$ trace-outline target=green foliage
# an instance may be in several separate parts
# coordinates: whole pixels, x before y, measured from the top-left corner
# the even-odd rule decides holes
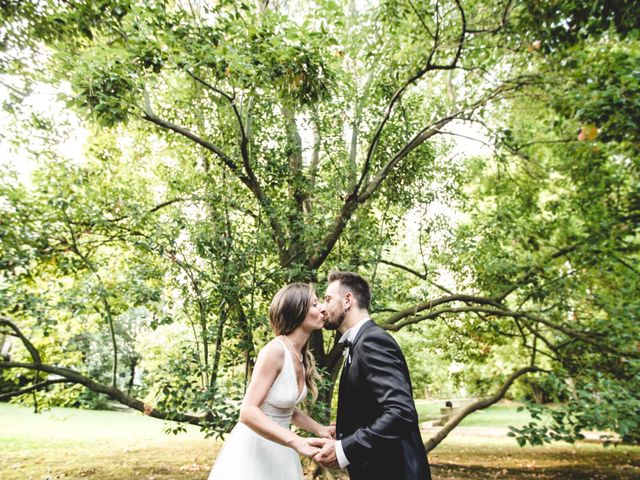
[[[581,41],[608,35],[618,35],[623,38],[637,35],[639,7],[636,2],[628,0],[607,1],[599,0],[588,3],[577,1],[566,1],[554,0],[527,2],[526,7],[526,14],[522,16],[522,26],[533,33],[535,38],[542,39],[546,49],[552,51],[556,49],[562,49],[569,45],[579,44]]]
[[[180,420],[180,412],[186,412],[206,406],[207,416],[206,422],[201,426],[206,438],[214,435],[222,439],[222,434],[231,430],[238,420],[239,408],[242,398],[242,388],[238,385],[231,385],[227,387],[220,385],[216,385],[210,388],[203,387],[199,379],[202,374],[207,372],[202,372],[198,353],[187,346],[182,346],[162,367],[152,373],[147,380],[151,388],[148,398],[149,404],[163,411],[176,413],[170,416],[169,420]],[[183,426],[176,424],[169,432],[176,434],[184,430]]]
[[[130,115],[132,105],[140,94],[142,87],[136,74],[131,68],[132,58],[127,58],[127,51],[105,51],[99,47],[93,54],[89,54],[78,59],[74,56],[66,62],[72,63],[66,68],[75,70],[76,74],[72,87],[76,93],[72,102],[92,115],[101,126],[109,127],[121,123],[126,123]]]
[[[529,311],[545,315],[551,322],[592,335],[597,344],[574,343],[552,328],[543,327],[548,356],[544,362],[558,367],[556,381],[535,386],[541,396],[566,402],[561,408],[548,409],[533,403],[529,408],[535,420],[526,426],[512,431],[520,444],[538,445],[555,440],[576,441],[586,429],[616,430],[625,441],[638,441],[628,433],[637,427],[637,388],[629,361],[622,352],[638,353],[632,337],[638,335],[636,295],[638,279],[637,187],[638,183],[637,130],[630,125],[637,123],[638,43],[628,38],[624,42],[612,36],[596,40],[591,37],[559,46],[539,57],[539,67],[550,81],[539,93],[546,102],[532,106],[526,101],[512,103],[501,126],[491,132],[504,148],[495,158],[476,159],[467,166],[468,219],[459,230],[454,247],[446,256],[461,282],[468,278],[471,268],[474,288],[495,295],[507,292],[506,301],[518,309],[527,306]],[[536,330],[527,320],[498,324],[502,331],[525,339]],[[565,383],[575,384],[575,391],[570,391]],[[601,349],[605,341],[612,349]],[[545,137],[558,139],[546,142]]]
[[[604,432],[602,436],[605,446],[620,442],[631,443],[638,443],[638,413],[640,406],[640,399],[637,394],[637,366],[632,361],[627,373],[632,383],[628,385],[623,385],[610,376],[601,372],[591,372],[593,378],[579,384],[562,382],[562,377],[555,377],[557,388],[569,400],[558,407],[551,408],[531,403],[526,407],[534,420],[521,428],[511,428],[510,436],[515,437],[520,445],[524,446],[527,442],[532,445],[540,445],[557,441],[566,441],[571,443],[584,438],[583,430],[595,430]]]

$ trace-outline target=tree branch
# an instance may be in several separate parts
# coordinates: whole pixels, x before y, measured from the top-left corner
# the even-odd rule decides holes
[[[640,358],[640,353],[629,352],[625,352],[618,350],[603,343],[602,339],[590,337],[588,334],[560,325],[540,317],[535,316],[529,313],[524,312],[520,313],[516,312],[511,312],[511,313],[530,320],[534,322],[539,322],[548,327],[561,332],[570,337],[572,337],[594,346],[598,350],[604,351],[616,355],[631,358]]]
[[[116,387],[118,362],[118,349],[115,331],[115,327],[110,304],[108,298],[102,279],[96,268],[86,255],[81,252],[79,244],[69,217],[65,209],[61,209],[64,217],[66,225],[70,233],[72,242],[70,246],[72,251],[77,255],[97,279],[99,287],[100,298],[104,307],[104,313],[103,317],[107,320],[110,332],[113,350],[112,386]]]
[[[197,76],[189,70],[186,70],[187,74],[207,88],[217,93],[227,100],[233,111],[239,125],[241,137],[241,142],[240,146],[243,163],[247,176],[255,181],[256,181],[255,176],[249,161],[248,142],[248,138],[241,114],[235,102],[235,96],[230,95],[201,78]]]
[[[358,194],[361,186],[368,174],[371,162],[383,131],[390,118],[395,106],[400,100],[406,90],[424,76],[427,72],[439,70],[451,70],[456,68],[461,55],[466,33],[466,18],[462,7],[458,0],[456,0],[456,4],[461,14],[462,26],[457,48],[452,62],[446,65],[439,65],[430,63],[438,46],[438,33],[439,29],[436,30],[436,35],[433,48],[423,68],[420,69],[403,84],[394,94],[388,104],[384,115],[374,134],[368,149],[365,159],[360,177],[354,188],[353,192]],[[439,121],[434,125],[440,125]],[[446,121],[441,126],[447,123]]]
[[[146,87],[143,92],[144,101],[142,118],[167,130],[173,131],[193,141],[218,156],[241,180],[244,183],[247,179],[241,179],[242,175],[234,161],[230,157],[214,144],[200,137],[187,129],[160,118],[156,116],[152,109],[150,99]]]
[[[313,138],[312,155],[308,170],[310,191],[315,191],[318,169],[320,162],[320,153],[322,140],[316,112],[312,112],[311,118],[311,122]],[[311,202],[308,200],[307,213],[310,213],[311,209]]]
[[[430,310],[435,307],[441,305],[458,301],[468,303],[483,305],[490,305],[498,308],[502,308],[495,299],[463,294],[458,294],[441,297],[418,304],[400,311],[381,322],[381,326],[390,330],[397,330],[408,324],[418,322],[427,318],[418,317],[420,320],[411,319],[400,322],[408,317],[413,317],[419,312],[426,310]],[[438,310],[439,311],[429,313],[429,318],[434,318],[433,314],[437,312],[442,312],[434,316],[438,316],[443,313],[451,313]],[[480,311],[478,306],[463,311]],[[494,311],[494,309],[489,309],[489,311]]]
[[[47,380],[24,388],[19,390],[7,393],[0,394],[0,401],[6,401],[14,397],[25,394],[40,390],[47,387],[51,385],[63,383],[73,383],[66,379],[55,379],[51,380]]]
[[[8,333],[18,337],[22,342],[28,351],[33,360],[34,364],[41,364],[41,358],[38,351],[35,347],[26,337],[15,323],[8,319],[4,318],[0,318],[0,325],[4,325],[9,327],[15,334]]]
[[[492,29],[470,29],[472,28],[467,29],[467,33],[472,34],[478,34],[487,33],[492,34],[498,32],[506,26],[508,20],[508,16],[511,9],[512,4],[512,0],[509,0],[506,4],[502,15],[501,22],[499,26]]]
[[[505,82],[491,91],[484,97],[462,109],[426,127],[418,133],[390,160],[382,167],[376,177],[368,183],[361,194],[359,194],[360,181],[355,187],[352,192],[345,197],[344,202],[340,211],[329,228],[326,236],[318,244],[316,251],[308,260],[307,267],[313,270],[318,268],[324,261],[331,251],[359,204],[364,204],[374,194],[377,189],[388,176],[392,169],[405,157],[429,138],[437,134],[442,127],[451,121],[464,115],[468,115],[480,107],[487,104],[504,92],[516,90],[529,83],[531,77],[522,77]],[[364,179],[369,167],[365,165],[360,182]],[[393,103],[398,101],[399,95]],[[381,131],[382,125],[377,129]]]
[[[302,140],[296,122],[295,111],[287,106],[281,106],[287,138],[287,151],[288,155],[290,176],[289,187],[289,194],[296,206],[296,209],[292,209],[288,216],[288,221],[289,225],[293,225],[304,217],[305,207],[309,199],[309,189],[305,178],[303,174],[302,145]],[[295,228],[291,230],[291,236],[289,241],[287,257],[300,251],[303,244],[300,237],[300,230]]]
[[[379,259],[379,263],[385,264],[405,271],[414,275],[422,280],[427,280],[427,273],[421,273],[411,268],[395,262],[383,259]]]
[[[273,237],[278,249],[281,263],[285,262],[287,258],[283,230],[278,219],[274,213],[271,202],[262,189],[249,164],[248,154],[243,148],[243,163],[246,174],[242,172],[236,163],[224,152],[214,144],[202,138],[185,128],[174,124],[158,117],[152,111],[148,97],[145,91],[145,100],[144,113],[142,118],[167,130],[173,131],[189,139],[218,156],[223,162],[244,185],[248,187],[258,201],[264,208],[273,232]],[[243,135],[243,142],[247,137]]]
[[[436,38],[429,28],[425,21],[423,17],[417,9],[412,0],[408,0],[408,2],[424,28],[427,32],[430,37],[435,41],[435,37]]]
[[[340,237],[347,223],[358,206],[357,196],[353,193],[346,198],[346,199],[340,211],[329,228],[327,236],[318,244],[318,249],[308,260],[307,265],[309,269],[314,270],[320,267],[333,248],[335,244]]]
[[[443,297],[411,307],[389,317],[379,325],[383,328],[390,331],[397,331],[406,326],[452,313],[484,313],[492,316],[509,317],[523,319],[542,324],[554,330],[559,331],[570,337],[591,345],[598,350],[629,358],[640,358],[640,354],[629,351],[621,351],[603,343],[602,339],[592,337],[586,333],[578,331],[526,312],[512,311],[497,303],[495,299],[465,295],[456,295],[448,297]],[[448,307],[435,310],[423,315],[416,316],[417,312],[442,304],[449,303],[454,301],[461,301],[467,303],[475,303],[495,306],[491,308],[480,306]]]
[[[379,259],[379,263],[385,264],[405,271],[412,274],[425,281],[448,294],[453,295],[455,294],[448,289],[441,285],[428,279],[428,273],[421,273],[411,268],[401,264],[383,259]]]
[[[506,82],[492,90],[487,95],[466,107],[451,114],[426,127],[418,133],[410,140],[382,167],[374,178],[364,188],[362,192],[359,196],[359,202],[363,203],[373,194],[395,166],[410,153],[425,142],[426,140],[440,132],[442,127],[456,119],[468,115],[480,107],[486,105],[501,94],[505,92],[516,90],[526,83],[526,79],[517,79],[512,82]]]
[[[199,199],[192,197],[181,197],[167,200],[156,205],[147,211],[146,214],[154,213],[162,209],[175,203],[189,201],[194,201]],[[109,223],[113,223],[121,221],[131,217],[130,215],[123,215],[113,218],[105,219],[102,221]],[[97,222],[93,220],[86,222],[81,222],[69,220],[70,225],[91,226],[95,226]]]
[[[142,117],[143,119],[155,124],[164,129],[172,131],[181,135],[189,139],[213,153],[220,158],[223,162],[243,183],[247,184],[249,180],[239,169],[235,163],[230,157],[214,144],[202,138],[185,128],[158,117],[150,111],[146,111]]]
[[[488,407],[496,403],[502,399],[515,380],[526,374],[544,371],[534,366],[529,366],[512,373],[500,388],[493,396],[482,399],[471,404],[462,409],[455,415],[432,437],[425,442],[425,448],[428,453],[444,440],[449,433],[467,416],[474,412]]]
[[[167,420],[172,420],[199,425],[207,419],[206,415],[198,416],[165,412],[152,408],[141,401],[126,394],[115,387],[96,382],[89,378],[71,369],[62,367],[58,367],[46,364],[35,364],[19,362],[0,362],[0,370],[6,368],[19,368],[39,371],[44,372],[62,377],[68,382],[82,385],[95,392],[103,394],[122,404],[152,417]]]
[[[436,30],[433,47],[424,67],[418,70],[414,75],[407,79],[401,87],[396,90],[386,107],[385,113],[376,130],[369,145],[359,180],[354,186],[353,193],[357,193],[365,179],[368,176],[371,162],[380,138],[385,127],[390,118],[395,105],[407,89],[425,75],[430,69],[431,60],[438,45],[439,25],[439,18],[437,12],[437,4],[436,7]]]

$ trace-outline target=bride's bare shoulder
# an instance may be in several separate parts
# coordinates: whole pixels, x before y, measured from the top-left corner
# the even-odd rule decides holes
[[[257,361],[265,364],[280,370],[284,361],[284,346],[278,338],[274,338],[266,344],[260,351],[258,355]]]

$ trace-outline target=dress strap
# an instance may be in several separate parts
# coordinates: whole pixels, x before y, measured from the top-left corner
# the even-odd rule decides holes
[[[289,351],[289,349],[286,344],[281,337],[282,336],[279,336],[275,337],[281,345],[282,346],[285,353],[285,357],[288,356],[292,355],[291,354]]]
[[[292,364],[295,363],[293,358],[294,354],[282,339],[281,336],[277,336],[279,337],[275,337],[280,343],[283,347],[287,355],[288,355],[290,359]],[[306,370],[304,362],[300,363],[300,364],[302,368],[303,376],[304,378],[306,375]]]

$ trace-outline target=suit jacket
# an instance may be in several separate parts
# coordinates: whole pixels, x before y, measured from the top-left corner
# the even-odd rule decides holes
[[[347,466],[351,480],[430,480],[431,476],[425,449],[419,432],[418,421],[407,364],[401,350],[393,337],[372,321],[364,323],[353,340],[349,353],[351,363],[346,358],[340,379],[336,425],[336,434],[351,465]]]

